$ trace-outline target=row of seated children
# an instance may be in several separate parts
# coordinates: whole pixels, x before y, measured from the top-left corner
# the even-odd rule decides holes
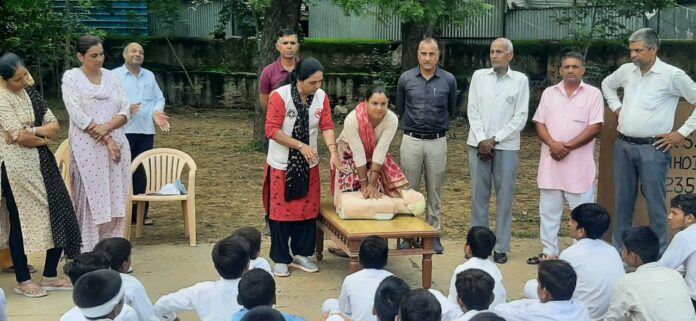
[[[457,286],[463,272],[474,270],[487,274],[493,282],[493,298],[485,307],[510,320],[691,320],[696,320],[694,294],[696,276],[696,195],[683,193],[672,200],[669,220],[672,228],[680,230],[658,263],[659,243],[656,234],[648,227],[637,227],[623,232],[623,252],[620,256],[616,249],[601,239],[610,226],[610,215],[601,206],[591,203],[578,206],[571,212],[570,231],[575,243],[560,254],[560,258],[554,258],[540,264],[537,279],[528,281],[524,288],[527,299],[505,303],[506,295],[501,271],[489,259],[496,241],[493,232],[484,227],[472,227],[466,237],[465,256],[468,260],[455,268],[450,285],[448,298],[435,289],[430,291],[439,302],[442,310],[441,321],[466,321],[472,316],[471,310],[480,311],[483,305],[479,302],[476,309],[465,309],[462,294]],[[337,314],[356,321],[375,321],[376,317],[369,302],[375,298],[376,284],[393,274],[385,270],[388,249],[385,241],[375,236],[365,238],[360,248],[359,259],[364,269],[344,278],[339,299],[326,299],[321,310],[328,315]],[[673,269],[679,266],[685,267],[686,280]],[[637,271],[625,276],[624,265]],[[473,298],[483,294],[466,292]]]

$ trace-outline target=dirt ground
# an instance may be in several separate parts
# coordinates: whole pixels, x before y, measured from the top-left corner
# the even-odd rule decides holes
[[[263,210],[261,198],[263,169],[266,154],[255,150],[251,140],[253,113],[247,111],[175,109],[169,111],[173,131],[156,135],[156,147],[169,147],[179,149],[190,154],[198,165],[196,185],[198,236],[200,242],[213,242],[227,235],[234,229],[241,226],[252,225],[261,228],[263,224],[261,217]],[[443,238],[462,239],[470,226],[470,181],[466,141],[468,126],[465,121],[455,121],[450,131],[448,145],[448,165],[442,199],[443,221]],[[523,132],[515,202],[513,206],[513,237],[538,238],[538,191],[536,179],[540,144],[533,130]],[[161,203],[150,207],[151,215],[157,223],[153,227],[148,227],[144,236],[135,242],[141,244],[185,243],[180,207],[173,204]],[[324,194],[328,189],[328,166],[326,149],[322,147],[321,174]],[[63,134],[67,137],[67,115],[64,110],[54,108],[63,128]],[[390,149],[397,157],[401,138],[398,133]],[[493,197],[491,208],[492,214],[496,210]],[[337,123],[337,134],[342,126]],[[60,141],[54,141],[54,149]]]

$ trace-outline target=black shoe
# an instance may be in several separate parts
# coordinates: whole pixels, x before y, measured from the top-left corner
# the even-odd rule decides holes
[[[493,256],[494,262],[501,264],[503,264],[507,262],[508,261],[508,257],[506,253],[502,253],[492,252],[494,253]]]
[[[434,242],[434,250],[436,254],[444,254],[444,248],[440,240],[440,238],[436,238]]]

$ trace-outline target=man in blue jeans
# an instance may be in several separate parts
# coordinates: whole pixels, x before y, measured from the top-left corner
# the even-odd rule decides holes
[[[662,61],[657,57],[660,41],[656,32],[649,28],[643,28],[632,34],[629,39],[629,50],[632,62],[623,65],[602,81],[602,89],[608,105],[618,116],[618,139],[615,143],[613,154],[613,168],[615,187],[616,210],[613,231],[614,246],[620,250],[622,232],[632,226],[636,199],[639,186],[642,193],[647,202],[650,225],[660,239],[660,253],[666,248],[668,235],[667,224],[666,190],[665,184],[671,159],[670,149],[678,145],[696,129],[696,110],[678,130],[672,131],[678,100],[682,97],[692,104],[696,104],[696,84],[684,71]],[[619,99],[617,88],[624,88],[623,101]]]

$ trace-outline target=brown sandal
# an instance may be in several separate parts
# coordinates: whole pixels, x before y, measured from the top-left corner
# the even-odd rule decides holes
[[[34,283],[30,280],[21,283],[14,287],[14,292],[21,295],[31,298],[45,297],[48,293],[43,289]]]
[[[39,286],[45,291],[69,291],[73,290],[73,285],[70,280],[63,278],[56,277],[54,278],[48,278],[44,277]]]

